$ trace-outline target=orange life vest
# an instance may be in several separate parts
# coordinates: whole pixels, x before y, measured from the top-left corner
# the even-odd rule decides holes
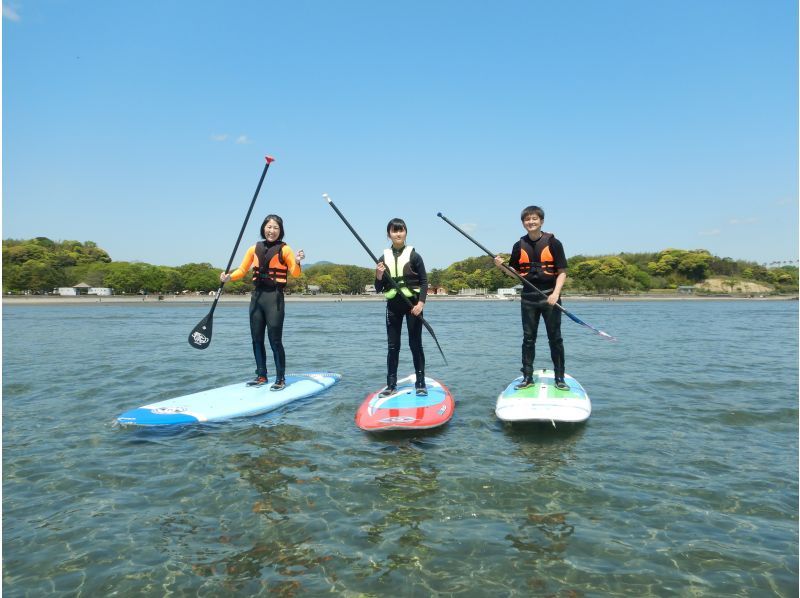
[[[269,287],[276,286],[282,288],[286,285],[288,278],[288,268],[283,258],[282,253],[283,248],[286,244],[282,242],[277,243],[271,247],[267,248],[264,242],[260,242],[255,245],[255,252],[256,264],[253,270],[253,282],[257,285]]]
[[[553,234],[543,232],[541,236],[535,243],[531,243],[527,235],[520,239],[520,251],[519,266],[520,274],[526,277],[532,270],[534,275],[538,275],[542,277],[556,277],[557,273],[554,259],[549,246],[549,242]],[[538,256],[538,261],[533,260]]]

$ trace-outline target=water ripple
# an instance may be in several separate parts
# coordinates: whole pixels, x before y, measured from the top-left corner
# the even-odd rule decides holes
[[[115,415],[140,404],[246,379],[253,371],[245,304],[220,304],[215,317],[214,345],[202,353],[189,348],[185,336],[208,306],[109,305],[45,307],[10,306],[4,310],[3,447],[3,591],[7,596],[216,595],[581,596],[796,596],[798,588],[798,362],[796,305],[777,302],[590,302],[570,304],[568,308],[621,339],[609,344],[565,320],[568,371],[583,383],[593,400],[593,416],[585,425],[506,425],[494,418],[494,400],[519,369],[519,304],[514,302],[432,302],[425,308],[451,364],[446,367],[426,336],[427,371],[450,386],[457,400],[455,416],[445,427],[420,433],[366,434],[356,429],[352,416],[367,393],[384,383],[385,341],[381,303],[289,303],[285,334],[289,369],[329,369],[345,376],[325,394],[255,418],[168,430],[136,430],[112,425]],[[764,330],[772,330],[769,356],[751,341]],[[547,366],[546,340],[540,338],[536,365]],[[405,338],[400,369],[412,370]],[[47,377],[35,364],[50,363]]]

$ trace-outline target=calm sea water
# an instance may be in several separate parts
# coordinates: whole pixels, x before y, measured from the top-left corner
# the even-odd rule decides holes
[[[6,596],[188,596],[257,595],[302,596],[796,596],[798,592],[798,308],[796,302],[569,302],[567,309],[621,339],[613,344],[564,318],[568,372],[582,382],[593,400],[593,417],[583,426],[503,426],[492,412],[497,394],[518,374],[520,334],[518,302],[431,302],[425,311],[451,364],[446,367],[426,332],[428,373],[449,385],[458,401],[454,418],[443,428],[423,433],[370,435],[354,427],[354,412],[367,393],[383,384],[385,359],[382,303],[288,303],[285,336],[289,371],[329,370],[341,373],[344,379],[327,393],[260,417],[170,431],[125,429],[112,425],[117,414],[142,404],[249,378],[253,369],[245,304],[221,304],[215,313],[213,343],[207,351],[192,350],[185,338],[209,308],[199,304],[166,305],[6,306],[3,310],[3,591]],[[535,365],[549,367],[545,337]],[[411,371],[410,351],[404,345],[400,371]]]

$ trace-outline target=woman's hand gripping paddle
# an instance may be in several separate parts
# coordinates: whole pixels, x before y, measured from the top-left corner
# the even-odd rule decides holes
[[[327,194],[323,194],[323,196],[331,207],[333,209],[371,258],[376,265],[380,261],[372,252],[348,221],[336,206]],[[447,360],[443,352],[432,328],[428,322],[419,314],[419,318],[424,326],[428,331],[433,339],[446,365],[448,364]],[[388,272],[384,272],[384,280],[390,283],[393,288],[397,290],[397,296],[402,297],[410,308],[412,306],[410,300],[402,293],[399,286],[394,279],[392,279]]]
[[[609,334],[590,325],[579,318],[564,308],[557,302],[554,306],[559,309],[566,315],[575,322],[593,331],[602,337],[612,341],[618,340]],[[452,227],[476,245],[492,258],[496,258],[496,255],[489,250],[451,221],[440,212],[436,214]],[[513,269],[507,266],[502,266],[502,270],[515,277],[525,285],[545,298],[548,296],[525,278]]]
[[[217,291],[209,313],[195,326],[188,337],[188,341],[191,346],[197,349],[206,349],[209,345],[211,341],[213,326],[213,314],[223,289],[225,283],[223,281]],[[256,189],[240,231],[232,252],[227,266],[225,272],[229,271],[231,267],[250,216],[270,165],[275,160],[270,156],[265,157],[266,162]]]

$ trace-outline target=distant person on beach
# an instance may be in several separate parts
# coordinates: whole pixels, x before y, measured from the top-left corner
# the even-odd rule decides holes
[[[422,343],[422,314],[427,294],[428,284],[425,266],[421,257],[412,246],[406,245],[407,227],[403,219],[393,218],[387,225],[387,237],[392,241],[392,246],[384,251],[383,256],[377,261],[375,287],[377,292],[384,292],[386,299],[386,324],[388,344],[387,365],[387,387],[378,395],[383,397],[391,395],[396,389],[403,318],[405,318],[416,377],[415,386],[416,394],[420,396],[428,395],[425,380],[425,360]],[[385,274],[392,278],[399,289],[383,278]]]
[[[282,331],[284,319],[284,290],[289,276],[298,277],[301,272],[300,262],[306,257],[302,249],[295,255],[290,247],[283,241],[284,233],[283,219],[279,216],[270,213],[264,220],[261,227],[262,240],[248,249],[240,266],[232,272],[221,272],[220,277],[221,282],[240,280],[252,269],[255,289],[252,293],[249,310],[250,326],[254,356],[256,363],[256,378],[247,384],[255,387],[265,384],[268,378],[266,361],[265,334],[266,329],[276,368],[276,380],[269,390],[275,391],[282,390],[285,386],[285,353],[282,341]]]
[[[521,222],[527,233],[514,244],[508,266],[515,270],[548,297],[544,297],[524,284],[521,299],[521,308],[523,335],[522,352],[522,367],[523,381],[515,388],[520,389],[533,385],[533,365],[535,354],[535,346],[540,317],[544,320],[555,374],[555,386],[561,390],[568,390],[565,380],[565,355],[561,329],[561,310],[553,306],[561,304],[560,295],[567,276],[567,261],[562,244],[552,233],[543,232],[544,212],[539,206],[528,206],[521,212]],[[494,262],[501,269],[505,267],[501,256],[496,256]]]

